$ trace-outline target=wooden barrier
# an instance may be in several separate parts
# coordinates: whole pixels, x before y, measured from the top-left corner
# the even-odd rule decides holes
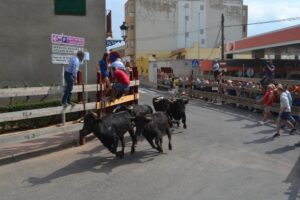
[[[244,106],[254,107],[256,109],[263,110],[263,105],[259,104],[257,104],[255,99],[250,99],[252,98],[233,96],[224,94],[220,94],[216,92],[210,92],[197,90],[193,90],[191,98],[195,98],[199,99],[203,98],[212,99],[217,99],[217,98],[221,101],[223,101],[227,103],[233,103],[238,104]],[[292,106],[292,114],[298,116],[300,112],[300,107],[298,106]],[[271,111],[275,112],[279,112],[279,104],[276,103],[272,105]]]
[[[58,115],[62,113],[62,107],[60,106],[58,107],[51,107],[39,109],[29,110],[18,111],[14,112],[0,113],[0,122],[13,121],[27,119],[42,117],[54,115]],[[40,95],[44,95],[48,94],[49,90],[49,88],[54,88],[52,87],[43,87],[41,88],[35,87],[33,88],[28,88],[24,89],[16,88],[9,91],[11,89],[0,89],[0,94],[5,94],[7,98],[11,97],[15,97],[30,96],[29,94],[33,93],[35,97],[37,93]],[[83,111],[84,109],[83,104],[76,104],[76,105],[73,109],[69,110],[68,108],[64,111],[67,113]],[[86,85],[85,88],[85,92],[89,91],[92,92],[96,92],[97,90],[97,84],[93,84],[91,85]],[[86,110],[89,110],[96,109],[96,102],[86,103]],[[82,92],[82,86],[75,86],[73,91],[71,92],[75,93]],[[56,87],[55,86],[56,90],[50,90],[54,93],[51,94],[61,94],[61,87]],[[140,85],[138,80],[135,80],[131,81],[130,86],[136,86]],[[114,105],[116,104],[108,104],[108,107]],[[131,98],[134,95],[130,95]]]

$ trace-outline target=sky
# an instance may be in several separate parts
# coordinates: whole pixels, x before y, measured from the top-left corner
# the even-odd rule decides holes
[[[300,0],[244,0],[244,5],[248,5],[248,23],[262,22],[266,21],[282,19],[297,17],[300,17]],[[124,5],[127,0],[106,0],[106,10],[112,10],[113,37],[115,39],[121,39],[121,35],[120,26],[124,20]],[[251,36],[283,28],[291,26],[300,24],[300,20],[294,20],[296,21],[282,22],[268,24],[256,25],[252,25],[248,26],[248,36]]]

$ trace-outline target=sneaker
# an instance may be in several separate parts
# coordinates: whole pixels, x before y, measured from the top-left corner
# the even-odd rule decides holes
[[[295,135],[295,133],[293,133],[297,130],[294,128],[288,133],[291,135]]]
[[[63,103],[62,106],[63,108],[67,108],[68,104],[67,103]]]
[[[277,133],[271,137],[275,138],[280,137],[280,135],[281,134]]]

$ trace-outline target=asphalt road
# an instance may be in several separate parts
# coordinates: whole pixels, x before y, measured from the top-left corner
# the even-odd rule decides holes
[[[271,137],[274,133],[274,125],[261,126],[256,122],[261,119],[259,114],[234,108],[221,106],[193,99],[187,107],[188,129],[175,128],[173,135],[173,150],[169,151],[167,147],[167,137],[164,138],[164,154],[159,154],[145,141],[139,142],[136,154],[130,155],[130,140],[127,141],[125,159],[117,159],[111,154],[96,140],[92,141],[81,147],[73,148],[31,159],[25,160],[0,167],[0,200],[7,200],[108,200],[287,200],[299,199],[300,181],[300,161],[299,156],[300,148],[296,145],[300,140],[299,135],[291,136],[284,134],[274,141]],[[140,103],[150,103],[153,96],[159,95],[153,89],[141,89],[142,97]]]

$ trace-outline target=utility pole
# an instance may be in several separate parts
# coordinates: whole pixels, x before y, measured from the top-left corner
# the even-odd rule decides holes
[[[185,22],[185,35],[184,33],[185,37],[184,35],[185,39],[185,48],[187,48],[187,12],[188,4],[185,3],[184,7],[185,9],[185,14],[184,18]]]
[[[224,60],[224,15],[222,12],[221,21],[221,36],[222,34],[221,39],[221,59]]]
[[[199,28],[198,26],[199,32],[197,32],[198,36],[198,55],[197,56],[199,61],[200,57],[200,54],[199,56],[200,53],[199,54],[200,43],[200,35],[201,31],[200,26],[200,11],[198,14],[199,19],[198,17],[198,24]]]

